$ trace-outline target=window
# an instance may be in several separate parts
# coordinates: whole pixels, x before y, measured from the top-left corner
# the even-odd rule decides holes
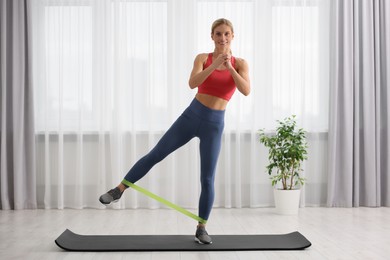
[[[319,131],[327,130],[328,91],[328,47],[326,19],[322,16],[322,0],[285,1],[281,0],[256,1],[246,0],[207,1],[203,0],[183,2],[179,1],[120,0],[112,1],[41,0],[34,3],[41,3],[36,9],[34,21],[34,86],[36,98],[36,127],[38,131],[109,131],[114,128],[126,131],[165,130],[176,116],[172,111],[181,111],[184,107],[173,103],[194,95],[187,89],[187,81],[195,54],[213,50],[213,43],[210,38],[211,23],[218,18],[225,17],[232,21],[235,28],[235,37],[232,47],[233,55],[245,58],[249,65],[251,82],[253,91],[249,97],[234,95],[226,115],[228,126],[236,125],[239,120],[242,131],[260,127],[273,127],[275,120],[294,113]]]

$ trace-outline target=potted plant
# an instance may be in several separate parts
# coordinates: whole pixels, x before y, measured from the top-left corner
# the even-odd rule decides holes
[[[275,134],[266,134],[264,129],[259,130],[259,142],[269,149],[269,164],[266,168],[268,173],[271,177],[271,184],[275,187],[274,192],[276,211],[281,214],[295,214],[298,212],[300,195],[300,188],[304,185],[305,179],[301,175],[302,170],[301,165],[303,161],[307,159],[307,150],[306,133],[302,128],[298,128],[295,115],[283,119],[285,120],[281,121],[277,120],[278,124]]]

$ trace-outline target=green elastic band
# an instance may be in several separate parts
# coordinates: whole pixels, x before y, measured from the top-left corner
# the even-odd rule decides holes
[[[170,207],[187,216],[192,218],[200,223],[206,224],[207,222],[208,221],[186,210],[179,206],[164,199],[149,191],[130,182],[124,179],[121,183],[136,190],[158,201],[159,202],[164,204]]]

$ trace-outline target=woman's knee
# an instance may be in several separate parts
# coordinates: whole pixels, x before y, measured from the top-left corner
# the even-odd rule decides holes
[[[202,190],[206,190],[204,191],[210,190],[214,190],[214,177],[212,173],[211,176],[202,176],[201,179],[201,184]]]

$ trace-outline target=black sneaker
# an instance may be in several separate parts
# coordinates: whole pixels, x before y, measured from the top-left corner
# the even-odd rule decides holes
[[[200,244],[211,244],[212,242],[211,238],[208,234],[205,228],[203,227],[198,227],[196,231],[195,237],[195,241],[199,243]]]
[[[117,202],[121,197],[123,193],[123,191],[122,193],[118,187],[115,188],[110,190],[106,193],[100,196],[99,200],[102,204],[109,205],[109,204]]]

